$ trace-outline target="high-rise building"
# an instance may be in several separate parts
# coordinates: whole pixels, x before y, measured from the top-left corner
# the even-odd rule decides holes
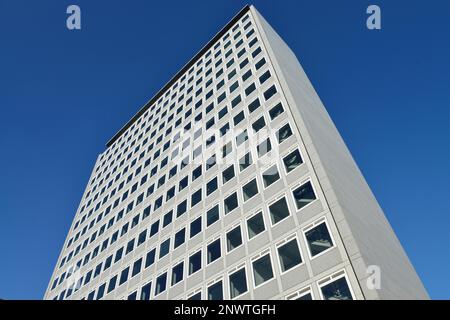
[[[99,155],[45,294],[46,299],[383,299],[427,299],[427,293],[333,123],[293,53],[253,6],[246,6],[163,87],[107,144],[106,150]]]

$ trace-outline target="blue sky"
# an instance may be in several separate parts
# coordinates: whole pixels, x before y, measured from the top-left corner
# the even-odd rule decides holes
[[[0,192],[0,299],[41,299],[45,290],[96,158],[112,135],[244,5],[245,1],[159,1],[124,1],[46,0],[40,1],[0,0]],[[257,1],[253,3],[295,52],[342,135],[432,298],[449,298],[450,249],[446,248],[450,216],[449,192],[450,132],[448,121],[450,117],[450,44],[449,40],[450,1],[424,1],[297,1]],[[370,31],[365,27],[366,9],[369,4],[379,4],[382,12],[382,31]],[[79,4],[82,14],[82,31],[70,31],[65,28],[66,9],[69,4]]]

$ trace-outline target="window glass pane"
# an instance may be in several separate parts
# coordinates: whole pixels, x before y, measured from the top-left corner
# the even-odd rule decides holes
[[[196,272],[201,269],[201,251],[198,252],[189,257],[189,275],[190,275]]]
[[[176,284],[181,281],[182,281],[183,277],[184,263],[182,262],[172,268],[172,277],[171,284],[172,286]]]
[[[163,222],[163,227],[164,227],[171,223],[172,221],[173,216],[173,212],[172,210],[170,211],[164,215]]]
[[[298,150],[295,150],[284,158],[283,160],[286,170],[288,173],[293,170],[297,167],[303,163],[300,153]]]
[[[222,281],[220,281],[208,287],[208,300],[223,300],[223,288]]]
[[[217,240],[213,242],[207,246],[207,262],[208,264],[220,258],[221,254],[220,239],[217,239]]]
[[[142,258],[138,259],[138,260],[134,262],[133,266],[132,277],[133,277],[138,274],[141,270],[142,262]]]
[[[108,286],[108,290],[107,292],[109,293],[114,290],[116,285],[117,279],[117,275],[112,278],[111,278]]]
[[[259,119],[252,124],[252,127],[255,133],[256,133],[260,130],[266,125],[265,122],[264,117],[260,117]]]
[[[271,97],[277,93],[277,91],[275,87],[275,85],[272,85],[269,89],[264,92],[264,96],[265,100],[269,100]]]
[[[239,206],[238,205],[237,193],[235,192],[224,200],[225,215],[232,211]]]
[[[234,170],[234,166],[233,165],[224,170],[222,174],[223,178],[223,182],[224,184],[230,180],[235,176]]]
[[[259,212],[259,213],[252,217],[247,220],[248,233],[249,239],[251,239],[257,235],[265,230],[265,227],[262,212]]]
[[[217,181],[217,177],[208,182],[206,187],[207,191],[207,196],[208,196],[216,190],[217,190],[218,185]]]
[[[155,296],[162,292],[166,290],[167,278],[167,273],[165,273],[161,275],[156,279],[155,294]]]
[[[302,262],[302,260],[296,239],[294,239],[290,241],[277,248],[281,266],[282,273],[289,270]]]
[[[273,278],[274,277],[272,267],[270,256],[271,255],[267,254],[257,260],[256,260],[252,263],[253,267],[253,272],[255,284],[255,286],[257,286]]]
[[[227,250],[228,252],[236,248],[242,244],[241,228],[239,226],[227,233],[226,237],[227,239]]]
[[[219,205],[217,205],[207,211],[207,226],[208,226],[219,220]]]
[[[287,139],[291,136],[292,136],[292,131],[289,125],[290,124],[287,124],[283,126],[283,127],[278,130],[276,135],[279,143],[281,143]]]
[[[170,247],[170,238],[161,243],[160,247],[160,251],[159,256],[160,259],[169,253]]]
[[[289,211],[286,200],[283,196],[283,198],[270,205],[269,210],[272,224],[275,224],[289,216]]]
[[[282,113],[284,112],[284,111],[283,107],[281,103],[279,103],[269,111],[269,114],[271,118],[271,120],[273,120],[277,117]]]
[[[149,284],[144,285],[141,290],[140,300],[150,300],[151,284],[152,283],[147,283]]]
[[[312,297],[311,293],[309,292],[307,293],[299,296],[294,300],[313,300]]]
[[[129,272],[129,267],[125,268],[127,269],[122,270],[120,277],[119,285],[120,285],[127,281]]]
[[[202,191],[200,188],[199,190],[192,194],[191,199],[191,207],[193,207],[201,201],[202,197]]]
[[[230,284],[230,298],[232,299],[246,292],[247,290],[247,286],[245,269],[243,268],[238,271],[234,273],[229,276]]]
[[[175,234],[174,247],[175,248],[176,248],[181,245],[185,242],[185,228],[183,228]]]
[[[312,185],[310,181],[308,181],[308,182],[302,185],[293,191],[293,194],[295,201],[297,209],[300,209],[315,200],[316,198]]]
[[[200,217],[190,223],[190,239],[201,232],[201,217]]]
[[[147,253],[146,257],[146,261],[145,266],[146,268],[153,264],[155,260],[155,255],[156,251],[157,250],[153,249]]]
[[[263,173],[263,178],[264,186],[267,187],[274,183],[275,182],[280,179],[280,174],[279,176],[278,170],[276,165],[274,165],[264,172]]]
[[[201,300],[201,292],[199,292],[187,298],[187,300]]]
[[[247,201],[258,193],[258,189],[256,179],[254,179],[242,187],[244,188],[243,189],[244,201]]]
[[[325,300],[353,300],[350,289],[346,280],[344,276],[341,278],[336,280],[326,285],[321,288],[322,293]]]
[[[240,157],[239,164],[240,171],[242,171],[246,169],[248,167],[253,163],[252,157],[250,152],[248,152],[248,153],[241,158]]]
[[[261,157],[265,155],[267,153],[272,149],[270,140],[268,137],[267,139],[258,145],[257,148],[258,156]]]
[[[310,250],[311,256],[314,256],[332,247],[333,243],[327,227],[324,222],[307,231],[306,230],[305,234]]]

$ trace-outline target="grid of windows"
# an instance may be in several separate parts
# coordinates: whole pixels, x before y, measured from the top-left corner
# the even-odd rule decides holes
[[[295,138],[295,126],[285,111],[285,103],[278,93],[279,88],[251,18],[248,13],[214,45],[121,135],[99,156],[73,225],[55,274],[50,291],[57,299],[66,299],[81,288],[86,292],[86,299],[102,299],[132,278],[150,270],[152,275],[139,286],[131,288],[125,298],[146,300],[158,296],[223,257],[242,248],[245,243],[269,232],[271,228],[318,198],[312,180],[290,190],[286,178],[304,163],[300,141]],[[222,278],[207,286],[205,294],[194,292],[185,296],[190,299],[211,299],[236,298],[271,281],[277,273],[289,272],[306,259],[298,244],[304,238],[311,258],[335,246],[326,223],[320,223],[303,232],[303,238],[296,238],[277,245],[275,250],[265,251],[252,259],[250,264],[222,274]],[[276,201],[264,198],[257,213],[247,214],[240,223],[223,231],[219,228],[202,246],[188,252],[184,244],[202,234],[206,229],[223,226],[226,216],[239,212],[244,205],[275,183],[280,183],[287,192],[278,196]],[[184,250],[186,259],[169,264],[165,270],[153,270],[157,261],[169,256],[173,250]],[[272,150],[289,141],[294,148],[280,159],[262,163],[262,159]],[[81,269],[83,276],[80,284],[66,290],[62,283],[74,273],[76,269]],[[116,273],[109,276],[106,282],[91,286],[91,280],[118,264],[123,265]],[[333,296],[333,290],[323,286],[324,297]],[[202,208],[202,202],[212,200],[215,204],[207,208]],[[246,174],[253,165],[252,174],[242,181],[241,175]],[[114,249],[106,258],[104,252],[109,252]],[[259,141],[255,145],[248,141]]]

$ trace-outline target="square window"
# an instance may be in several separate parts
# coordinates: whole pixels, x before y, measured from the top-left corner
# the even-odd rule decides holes
[[[151,284],[152,283],[148,283],[142,287],[141,291],[140,300],[150,300]]]
[[[219,113],[219,119],[223,118],[228,112],[226,105],[225,107],[220,110]]]
[[[243,156],[243,157],[239,159],[239,168],[241,172],[251,165],[253,162],[252,157],[250,152],[249,152]]]
[[[126,269],[122,270],[120,277],[119,284],[119,286],[126,282],[128,280],[129,270],[131,268],[127,267]]]
[[[184,178],[180,180],[179,185],[179,191],[180,191],[187,187],[188,183],[188,176],[184,177]]]
[[[256,287],[268,281],[274,277],[271,261],[270,256],[271,255],[267,254],[262,257],[252,262],[253,270],[254,281],[255,287]]]
[[[145,230],[141,232],[138,237],[138,246],[145,242],[147,234],[147,230]]]
[[[277,91],[275,85],[272,85],[271,87],[264,92],[264,97],[266,101],[270,99],[271,97],[277,93]]]
[[[272,149],[270,140],[268,137],[267,139],[258,145],[257,148],[258,156],[261,157],[268,153]]]
[[[193,207],[200,202],[201,202],[202,198],[202,189],[199,189],[199,190],[193,193],[191,197],[191,207]]]
[[[241,227],[239,226],[230,231],[226,234],[227,244],[227,252],[229,252],[238,247],[242,244],[242,242]]]
[[[264,231],[265,231],[265,226],[262,212],[259,212],[259,213],[255,215],[247,220],[247,225],[248,235],[249,239],[251,239]]]
[[[172,222],[173,216],[173,212],[171,209],[169,212],[164,215],[163,220],[163,228],[170,224]]]
[[[207,246],[207,262],[208,264],[213,262],[221,257],[221,252],[220,239],[218,239],[216,240]]]
[[[207,211],[207,226],[209,226],[215,222],[219,220],[220,215],[219,214],[219,205],[214,206],[214,207]]]
[[[264,118],[265,117],[260,117],[259,119],[252,124],[252,127],[255,133],[256,133],[263,128],[266,124]]]
[[[177,210],[177,218],[184,214],[186,212],[187,208],[187,200],[184,200],[184,201],[179,204],[178,203]]]
[[[206,169],[208,170],[213,167],[216,163],[216,157],[217,156],[213,155],[211,157],[207,159],[206,164]]]
[[[274,165],[268,169],[262,174],[263,176],[264,187],[266,188],[275,182],[280,179],[280,176],[276,165]]]
[[[159,220],[155,222],[151,225],[150,230],[150,237],[154,236],[157,233],[159,229]]]
[[[236,138],[236,142],[237,146],[239,146],[243,143],[248,140],[248,133],[246,128],[245,130],[240,133]]]
[[[235,115],[233,119],[234,123],[234,126],[237,126],[243,119],[244,121],[245,116],[243,111],[239,112],[236,116]]]
[[[169,253],[170,247],[170,238],[161,243],[160,248],[159,257],[160,259],[167,255]]]
[[[290,215],[287,203],[285,197],[282,198],[271,205],[269,206],[269,210],[271,218],[272,225],[274,225],[279,222],[286,218]]]
[[[313,189],[312,185],[310,181],[308,181],[294,190],[293,193],[297,209],[299,210],[316,199],[316,196]]]
[[[223,185],[224,184],[233,178],[234,178],[235,174],[234,170],[234,166],[232,165],[226,169],[222,172],[223,181]]]
[[[145,268],[149,267],[150,266],[155,262],[156,250],[157,249],[153,249],[149,251],[146,256]]]
[[[255,100],[248,105],[249,112],[251,113],[253,112],[261,106],[261,104],[259,98],[256,98]]]
[[[134,262],[132,272],[132,277],[133,277],[139,273],[140,273],[142,264],[142,258],[138,259],[138,260]]]
[[[208,196],[215,191],[216,191],[218,186],[217,177],[215,177],[207,183],[206,188],[207,196]]]
[[[185,228],[183,228],[175,234],[174,245],[174,249],[178,247],[184,243],[185,241]]]
[[[247,289],[246,275],[245,268],[242,268],[229,276],[230,290],[230,298],[233,299],[238,296],[247,292],[248,288]]]
[[[299,150],[295,150],[285,157],[284,156],[283,160],[287,173],[291,172],[293,170],[302,164],[303,162],[302,158],[300,154]]]
[[[161,275],[156,279],[155,294],[155,296],[165,291],[166,290],[167,278],[167,273],[165,273]]]
[[[174,267],[173,267],[172,271],[171,284],[172,286],[178,283],[183,280],[184,263],[182,262],[180,263]]]
[[[349,287],[345,277],[342,277],[332,282],[321,287],[321,291],[324,299],[327,300],[353,300],[353,298]]]
[[[254,83],[252,83],[252,84],[248,86],[245,90],[246,97],[247,96],[248,96],[257,89],[256,88],[256,87]]]
[[[195,220],[191,222],[190,227],[190,239],[201,232],[201,217],[200,217]]]
[[[223,286],[222,281],[220,281],[208,287],[208,300],[223,300]]]
[[[291,136],[292,136],[292,131],[289,125],[290,124],[287,124],[285,125],[277,131],[276,135],[279,143],[281,143],[287,139]]]
[[[117,280],[117,275],[112,278],[111,278],[108,286],[108,290],[107,292],[109,293],[115,289]]]
[[[202,172],[202,168],[201,165],[199,166],[195,169],[194,170],[192,174],[192,181],[194,181],[201,176]]]
[[[288,242],[277,248],[278,253],[282,272],[285,272],[302,263],[302,260],[299,248],[296,239],[293,239]]]
[[[226,158],[226,156],[228,156],[232,151],[232,146],[231,142],[228,142],[227,144],[223,146],[222,151],[222,158]]]
[[[189,275],[190,275],[200,270],[201,268],[201,251],[198,251],[198,252],[189,257]]]
[[[267,80],[269,79],[271,75],[269,70],[267,70],[264,74],[259,77],[260,84],[262,84]]]
[[[238,202],[237,193],[235,192],[229,196],[224,200],[224,204],[225,214],[227,214],[229,213],[238,207]]]
[[[271,118],[271,120],[273,120],[277,117],[282,113],[284,112],[283,106],[282,106],[281,102],[279,103],[269,111],[269,114]]]
[[[192,295],[187,298],[187,300],[201,300],[201,292],[199,292],[197,293]]]
[[[323,222],[311,229],[305,232],[305,236],[308,243],[309,248],[311,256],[313,257],[322,252],[325,251],[333,246],[333,242],[325,222]]]
[[[254,179],[242,187],[244,198],[244,202],[248,200],[254,196],[258,193],[258,189],[256,179]]]
[[[220,137],[221,137],[227,134],[227,133],[230,129],[229,123],[226,123],[225,125],[221,127],[219,131],[220,131]]]

